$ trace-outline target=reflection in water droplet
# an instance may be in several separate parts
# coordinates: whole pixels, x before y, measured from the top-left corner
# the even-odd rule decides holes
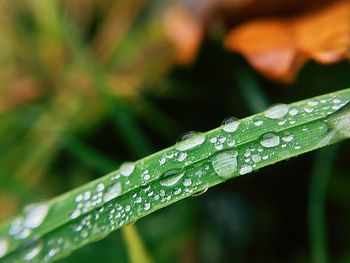
[[[233,150],[228,150],[216,153],[210,159],[214,169],[218,176],[224,180],[228,180],[227,179],[232,177],[237,170],[237,157],[238,153],[236,150],[232,149]]]
[[[25,217],[23,225],[28,228],[35,228],[39,226],[44,220],[49,210],[49,206],[46,204],[34,204],[29,206],[25,209],[27,212],[26,217]]]
[[[106,202],[107,202],[117,197],[121,194],[122,190],[122,187],[120,183],[118,182],[119,183],[115,183],[113,186],[109,187],[105,194],[103,196],[103,201]]]
[[[162,176],[162,178],[160,182],[160,185],[165,186],[171,186],[175,184],[183,177],[184,173],[184,171],[180,169],[176,169],[178,170],[173,170],[165,172]]]
[[[270,147],[274,147],[280,144],[280,137],[277,135],[273,133],[267,133],[263,135],[260,141],[261,145],[268,148]]]
[[[8,241],[4,238],[0,238],[0,258],[1,258],[7,253],[8,245]]]
[[[194,197],[199,196],[205,193],[208,189],[209,188],[206,188],[194,194],[191,195]]]
[[[240,123],[240,122],[237,121],[238,119],[234,117],[231,117],[227,118],[223,121],[222,126],[223,126],[223,130],[227,132],[235,132],[237,129]]]
[[[235,117],[231,116],[232,117],[228,117],[224,119],[221,125],[225,125],[230,123],[238,121],[239,119]]]
[[[287,114],[289,109],[287,105],[285,104],[278,104],[273,106],[272,106],[265,111],[265,116],[271,119],[278,119],[283,117]]]
[[[134,163],[130,162],[126,162],[121,165],[120,170],[121,175],[125,176],[129,176],[134,170],[135,166]]]
[[[182,151],[190,149],[196,146],[200,145],[205,141],[205,137],[201,134],[196,132],[189,132],[182,136],[181,136],[176,145],[176,149]]]

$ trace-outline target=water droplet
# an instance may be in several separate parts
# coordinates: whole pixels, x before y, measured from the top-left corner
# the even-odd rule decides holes
[[[280,144],[280,137],[277,135],[273,133],[267,133],[263,135],[260,141],[261,145],[268,148],[273,147],[274,147]]]
[[[190,132],[180,137],[176,146],[176,149],[180,151],[182,151],[187,150],[202,144],[205,140],[205,138],[202,134],[195,132]]]
[[[185,185],[186,187],[191,185],[192,183],[191,179],[189,178],[185,178],[183,183],[184,187]]]
[[[160,182],[160,185],[165,186],[171,186],[177,183],[183,176],[185,172],[183,170],[179,169],[174,169],[176,170],[171,170],[164,173]]]
[[[251,172],[252,171],[252,167],[249,165],[243,165],[240,170],[240,174],[243,175]]]
[[[314,109],[312,108],[305,107],[304,110],[305,112],[309,113],[313,112]]]
[[[39,243],[31,249],[24,257],[24,259],[28,261],[33,259],[36,255],[37,256],[40,251],[41,251],[42,247],[41,243]]]
[[[210,139],[211,144],[212,143],[216,143],[217,141],[217,137],[213,137],[211,138]]]
[[[28,228],[32,228],[31,229],[38,227],[44,220],[49,210],[49,206],[46,204],[40,203],[42,204],[34,204],[29,206],[25,209],[27,214],[26,215],[23,225]]]
[[[226,180],[232,177],[237,170],[237,157],[238,153],[237,151],[232,149],[233,150],[228,150],[216,153],[210,159],[214,169],[218,176],[224,180]]]
[[[193,197],[196,197],[204,194],[208,189],[209,188],[206,188],[196,193],[192,194]]]
[[[311,106],[315,106],[319,103],[316,101],[309,101],[307,104]]]
[[[187,155],[187,153],[183,152],[181,152],[178,158],[178,161],[181,162],[186,159]]]
[[[298,114],[299,110],[295,108],[294,108],[290,110],[289,113],[291,116],[296,116],[294,115]]]
[[[91,196],[91,192],[90,191],[86,191],[83,196],[83,197],[85,201],[89,200]]]
[[[148,211],[149,210],[151,206],[150,203],[145,203],[144,206],[144,210]]]
[[[277,119],[281,118],[287,114],[289,109],[287,105],[285,104],[277,104],[272,106],[265,111],[265,116],[268,118],[273,119]]]
[[[261,159],[260,155],[256,154],[252,156],[252,160],[256,163],[260,162],[261,160]]]
[[[75,201],[77,202],[81,202],[83,199],[83,195],[82,194],[78,194],[80,195],[76,196]]]
[[[233,117],[229,117],[225,119],[224,119],[223,123],[222,121],[223,130],[227,132],[232,132],[236,131],[236,130],[238,127],[240,123],[239,123],[237,118]]]
[[[325,121],[328,127],[328,131],[325,137],[320,141],[318,145],[321,146],[327,145],[332,142],[336,142],[342,139],[349,138],[350,136],[350,103],[348,103],[339,110],[329,115]]]
[[[286,134],[286,135],[282,137],[282,140],[286,142],[289,142],[293,140],[294,138],[295,137],[291,134]]]
[[[131,174],[134,170],[135,166],[134,163],[130,162],[126,162],[121,165],[120,170],[121,175],[128,177],[127,176],[131,175]]]
[[[105,194],[104,193],[103,200],[105,202],[107,202],[117,197],[121,194],[122,190],[122,187],[120,183],[118,182],[119,183],[115,183],[113,186],[109,187]]]
[[[81,215],[81,210],[80,209],[76,209],[71,215],[70,218],[73,219],[74,219]]]
[[[223,120],[222,125],[224,125],[238,121],[239,119],[233,116],[229,117],[228,117]]]
[[[2,258],[7,252],[8,247],[8,243],[7,239],[3,238],[0,238],[0,258]]]
[[[103,191],[105,186],[104,185],[103,183],[99,183],[97,186],[97,191],[99,192]]]

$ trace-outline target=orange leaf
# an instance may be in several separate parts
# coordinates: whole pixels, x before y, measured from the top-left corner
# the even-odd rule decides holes
[[[276,19],[262,19],[246,23],[233,29],[227,36],[225,40],[225,45],[227,49],[241,53],[247,59],[251,65],[268,78],[286,83],[290,83],[294,80],[297,73],[306,60],[313,59],[320,63],[327,64],[336,62],[350,57],[349,55],[350,33],[350,2],[338,2],[324,9],[316,11],[310,14],[286,20]]]

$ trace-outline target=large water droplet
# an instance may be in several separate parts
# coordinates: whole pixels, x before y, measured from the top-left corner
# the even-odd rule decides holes
[[[238,127],[240,123],[239,123],[237,118],[233,117],[229,117],[225,119],[224,119],[223,123],[222,121],[223,130],[227,132],[232,132],[236,131],[236,130]]]
[[[46,204],[42,204],[44,203],[40,204],[34,204],[30,205],[25,209],[27,213],[26,214],[23,225],[28,228],[35,228],[39,226],[44,220],[49,210],[49,206]]]
[[[237,170],[237,157],[238,153],[236,150],[232,149],[233,150],[228,150],[216,153],[210,159],[214,169],[218,176],[224,180],[226,180],[232,177]]]
[[[350,103],[348,103],[344,106],[343,106],[338,110],[327,118],[326,122],[329,126],[330,130],[336,130],[336,139],[350,138]]]
[[[185,172],[183,170],[179,169],[174,169],[176,170],[172,170],[165,172],[162,176],[162,178],[160,182],[160,185],[165,186],[171,186],[177,183],[183,176]]]
[[[122,190],[122,187],[120,183],[116,183],[112,186],[108,188],[106,192],[103,196],[103,201],[106,202],[107,202],[117,197],[121,194]]]
[[[3,238],[0,238],[0,258],[2,258],[7,252],[8,247],[8,243],[7,239]]]
[[[126,162],[121,165],[120,170],[121,175],[125,176],[129,176],[134,170],[135,166],[134,163],[130,162]]]
[[[285,104],[277,104],[272,106],[265,111],[265,116],[271,119],[278,119],[283,117],[287,114],[289,109],[287,105]]]
[[[202,144],[205,140],[205,136],[201,135],[203,134],[192,132],[190,132],[186,134],[182,136],[181,136],[176,145],[176,149],[182,151],[187,150]]]
[[[263,135],[260,141],[261,145],[268,148],[273,147],[274,147],[280,144],[280,137],[277,135],[273,133],[267,133]]]

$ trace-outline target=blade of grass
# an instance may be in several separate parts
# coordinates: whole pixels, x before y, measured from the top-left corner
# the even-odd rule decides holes
[[[24,262],[28,259],[32,262],[50,262],[62,257],[84,245],[102,238],[111,232],[135,221],[159,209],[207,188],[274,163],[333,143],[350,137],[350,94],[350,89],[344,90],[287,105],[278,105],[259,114],[226,124],[208,132],[196,135],[163,150],[132,163],[125,163],[116,171],[46,202],[27,207],[15,218],[6,222],[0,226],[0,242],[2,250],[2,262]]]
[[[140,238],[134,225],[129,225],[124,227],[122,233],[127,246],[130,263],[149,263],[153,262],[151,258],[148,254],[142,241]]]
[[[336,154],[338,150],[338,145],[333,145],[333,146],[320,150],[316,153],[311,180],[310,187],[308,216],[309,224],[311,258],[313,263],[325,263],[329,262],[329,259],[327,247],[325,209],[325,198],[328,181]]]

